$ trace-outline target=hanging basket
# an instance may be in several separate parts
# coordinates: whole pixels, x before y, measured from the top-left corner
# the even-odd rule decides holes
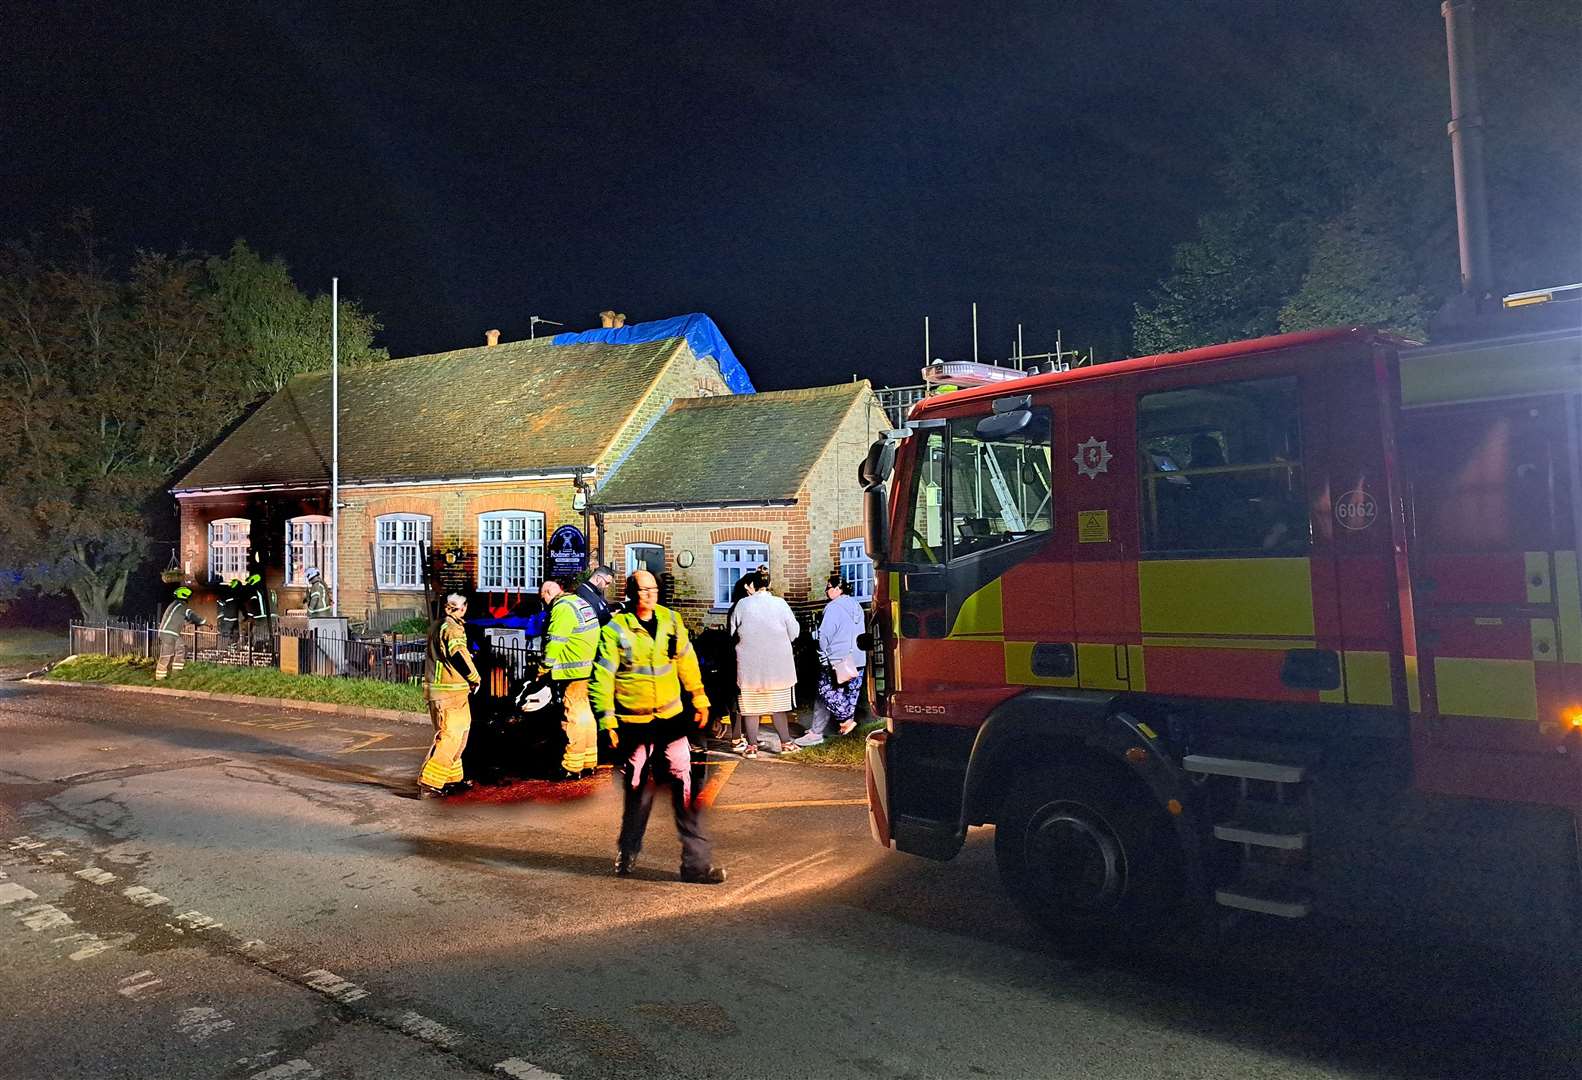
[[[177,568],[166,569],[161,572],[161,581],[167,584],[175,584],[180,582],[183,578],[183,574],[181,570]]]

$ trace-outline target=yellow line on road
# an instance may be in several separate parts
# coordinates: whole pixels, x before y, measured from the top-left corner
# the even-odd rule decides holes
[[[867,804],[863,797],[853,799],[821,799],[729,804],[714,807],[722,811],[739,811],[832,806],[859,806]]]

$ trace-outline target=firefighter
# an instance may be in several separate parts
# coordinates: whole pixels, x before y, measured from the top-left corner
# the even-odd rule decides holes
[[[228,647],[235,642],[238,632],[242,584],[239,578],[233,578],[226,584],[221,586],[218,591],[217,610],[217,623],[222,647]]]
[[[566,745],[559,779],[566,780],[592,775],[597,765],[597,731],[588,698],[588,683],[599,642],[600,626],[596,612],[580,595],[565,592],[559,582],[546,580],[540,590],[540,597],[549,613],[541,674],[546,672],[560,690]]]
[[[331,606],[329,590],[318,567],[312,567],[307,570],[307,590],[305,600],[306,614],[310,618],[328,617],[331,613]]]
[[[469,652],[464,623],[467,604],[465,597],[453,593],[446,597],[443,615],[435,621],[429,633],[425,673],[425,695],[436,736],[422,767],[418,782],[420,798],[432,798],[467,790],[472,784],[464,779],[461,758],[471,726],[469,695],[476,692],[482,681]]]
[[[267,646],[271,635],[269,595],[262,582],[261,575],[255,572],[249,575],[240,591],[241,615],[246,618],[248,627],[247,639],[250,648],[258,648],[261,635]]]
[[[710,710],[703,689],[697,658],[678,614],[658,604],[659,585],[653,574],[640,569],[626,580],[627,607],[604,626],[590,684],[590,697],[600,728],[609,732],[611,745],[623,758],[618,774],[624,795],[615,874],[625,877],[633,873],[654,799],[648,776],[650,769],[670,788],[675,819],[683,850],[680,878],[691,883],[716,884],[725,881],[725,871],[711,863],[711,849],[691,787],[689,730],[706,726]],[[683,715],[682,688],[691,695],[692,715]]]
[[[594,610],[601,628],[610,621],[613,611],[605,596],[605,591],[613,580],[615,574],[610,566],[601,564],[595,568],[577,589],[576,594]]]
[[[159,625],[159,645],[154,677],[158,680],[165,680],[172,669],[180,670],[184,665],[182,635],[187,624],[204,625],[205,620],[192,611],[188,603],[193,592],[189,587],[181,586],[174,591],[173,598],[162,613]]]

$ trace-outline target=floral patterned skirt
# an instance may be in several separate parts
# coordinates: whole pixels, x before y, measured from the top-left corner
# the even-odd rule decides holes
[[[860,669],[855,677],[843,684],[836,683],[830,670],[826,667],[820,674],[817,690],[817,695],[834,720],[843,723],[854,718],[856,707],[866,673]]]

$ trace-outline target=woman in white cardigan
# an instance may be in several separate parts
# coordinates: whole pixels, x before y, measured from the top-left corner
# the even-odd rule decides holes
[[[784,754],[797,750],[789,732],[789,715],[795,705],[794,694],[797,677],[792,645],[801,630],[787,602],[768,591],[769,577],[766,568],[756,571],[747,595],[736,605],[727,625],[736,642],[738,705],[745,726],[746,746],[743,756],[754,757],[758,748],[761,716],[770,715],[779,741],[773,751]]]

